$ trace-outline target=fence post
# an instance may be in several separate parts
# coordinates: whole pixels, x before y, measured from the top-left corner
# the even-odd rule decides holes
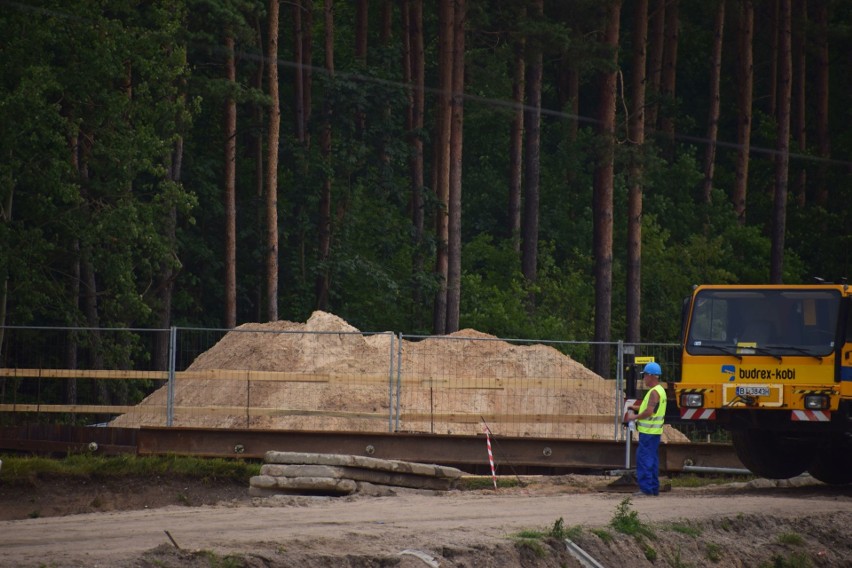
[[[624,345],[623,340],[619,339],[617,343],[617,362],[616,377],[615,408],[614,441],[619,439],[623,406],[624,402],[623,398],[624,366]]]
[[[401,378],[403,335],[400,331],[398,339],[397,356],[397,361],[396,394],[395,423],[394,431],[399,431],[400,411]]]
[[[390,331],[390,347],[389,358],[390,362],[389,365],[388,388],[389,403],[388,408],[388,433],[393,432],[393,388],[394,366],[394,344],[395,334]]]
[[[176,346],[177,328],[173,325],[170,329],[169,350],[169,362],[167,392],[167,410],[166,425],[170,427],[173,425],[174,411],[175,370],[176,354]]]

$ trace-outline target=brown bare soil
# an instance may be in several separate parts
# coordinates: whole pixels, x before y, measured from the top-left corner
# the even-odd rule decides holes
[[[743,566],[848,566],[852,560],[852,541],[847,534],[852,518],[852,489],[830,487],[805,479],[795,483],[774,483],[762,480],[696,489],[677,488],[656,498],[637,498],[611,489],[607,477],[573,475],[523,478],[523,487],[435,493],[401,490],[391,497],[303,497],[250,498],[247,486],[193,482],[182,479],[36,480],[26,486],[0,486],[0,566],[34,566],[196,567],[223,566],[312,568],[393,566],[400,567],[581,567],[560,538],[528,539],[518,538],[525,531],[551,532],[557,523],[570,530],[573,541],[603,566]],[[626,511],[651,532],[639,538],[618,532],[611,524],[629,497]]]
[[[286,496],[251,498],[247,486],[200,482],[177,478],[82,480],[36,479],[25,485],[7,486],[0,476],[0,567],[297,567],[301,568],[374,567],[543,567],[578,568],[584,565],[567,551],[564,532],[601,566],[678,567],[828,567],[852,565],[852,488],[832,488],[805,478],[782,484],[759,481],[697,489],[676,488],[653,498],[633,497],[610,487],[611,478],[572,475],[523,479],[516,489],[434,492],[394,489],[391,495],[332,497]],[[306,324],[283,322],[242,326],[195,360],[189,370],[248,370],[305,373],[305,380],[283,382],[188,379],[175,392],[176,425],[350,430],[370,430],[388,411],[387,383],[372,380],[387,372],[389,337],[319,331],[358,332],[334,315],[316,312]],[[470,339],[451,342],[429,339],[403,345],[403,367],[424,386],[408,388],[400,406],[409,417],[425,411],[452,416],[518,416],[494,433],[517,436],[610,437],[613,425],[593,418],[613,413],[614,393],[602,378],[549,346],[518,347],[468,329],[457,334]],[[162,425],[163,388],[144,401],[136,411],[116,419],[115,426]],[[255,406],[261,401],[276,412],[237,417],[214,411],[240,404]],[[441,422],[439,433],[479,433],[482,427],[475,419]],[[612,525],[621,518],[640,532],[627,535]],[[401,430],[422,431],[432,423],[403,422]],[[583,415],[585,423],[551,420],[542,417]],[[311,377],[324,374],[338,383],[317,383]],[[683,440],[679,433],[667,428],[666,440]],[[460,379],[465,388],[445,388]],[[269,330],[313,333],[254,333]],[[340,377],[356,377],[351,383],[339,383]]]

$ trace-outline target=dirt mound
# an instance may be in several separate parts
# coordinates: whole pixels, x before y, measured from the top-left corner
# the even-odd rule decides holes
[[[404,431],[449,434],[481,434],[484,420],[495,433],[510,436],[546,436],[611,440],[615,431],[615,382],[607,381],[552,346],[543,344],[514,344],[470,328],[449,335],[401,340],[392,333],[363,333],[334,314],[317,311],[304,323],[284,321],[245,324],[228,332],[221,340],[197,357],[175,383],[173,426],[236,427],[332,431]],[[164,425],[167,394],[165,386],[145,399],[135,411],[115,419],[114,426]],[[681,434],[668,427],[663,441],[684,440]]]

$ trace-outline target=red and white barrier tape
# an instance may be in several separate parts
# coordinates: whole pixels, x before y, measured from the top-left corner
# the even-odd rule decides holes
[[[495,465],[493,457],[491,442],[490,437],[490,431],[486,424],[484,427],[484,431],[486,435],[487,447],[488,456],[491,470],[493,483],[495,492],[497,489],[497,482]]]

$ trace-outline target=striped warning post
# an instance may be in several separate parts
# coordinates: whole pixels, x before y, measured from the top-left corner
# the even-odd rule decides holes
[[[490,430],[485,424],[484,431],[486,435],[487,447],[487,451],[491,470],[493,483],[495,492],[497,490],[497,481],[496,474],[495,465],[493,457],[492,448],[490,437]]]

